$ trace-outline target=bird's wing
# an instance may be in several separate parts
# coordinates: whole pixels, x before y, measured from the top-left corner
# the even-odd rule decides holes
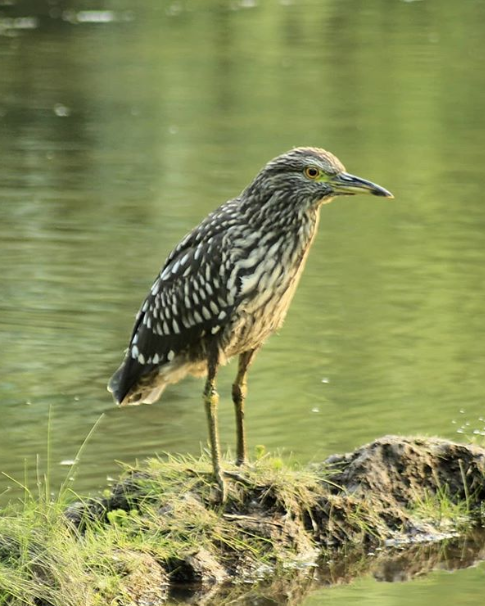
[[[236,272],[230,259],[225,258],[223,241],[225,236],[223,230],[211,228],[210,215],[200,227],[186,236],[170,255],[154,283],[137,316],[124,362],[110,382],[110,389],[120,403],[141,377],[151,373],[157,368],[168,363],[179,353],[198,343],[203,336],[217,333],[224,327],[231,315],[235,302],[233,283],[236,278]]]
[[[215,333],[222,326],[234,303],[234,298],[229,295],[226,281],[220,279],[223,262],[219,238],[215,238],[209,242],[204,242],[195,247],[185,248],[169,260],[154,283],[138,314],[131,339],[132,357],[140,357],[132,350],[135,346],[142,356],[141,363],[163,364],[176,354],[186,349],[205,333]]]

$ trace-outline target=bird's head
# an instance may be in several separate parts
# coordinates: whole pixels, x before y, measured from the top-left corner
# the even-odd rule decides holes
[[[303,147],[294,149],[275,158],[266,165],[256,178],[253,184],[254,190],[259,190],[267,200],[276,198],[301,207],[317,207],[332,200],[337,196],[364,193],[390,198],[394,198],[391,193],[377,184],[347,173],[342,163],[330,152],[317,148]]]

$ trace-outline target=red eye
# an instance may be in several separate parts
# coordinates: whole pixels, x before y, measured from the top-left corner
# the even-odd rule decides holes
[[[319,171],[316,167],[312,166],[305,168],[304,173],[307,177],[314,180],[315,179],[319,176],[320,172]]]

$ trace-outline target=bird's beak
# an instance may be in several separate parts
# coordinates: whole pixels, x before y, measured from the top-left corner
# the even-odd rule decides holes
[[[379,185],[356,176],[343,172],[342,172],[332,177],[329,182],[336,195],[352,195],[361,193],[365,193],[388,198],[394,198],[393,194]]]

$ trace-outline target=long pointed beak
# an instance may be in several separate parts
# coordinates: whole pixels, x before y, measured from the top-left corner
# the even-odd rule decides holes
[[[394,198],[393,194],[379,185],[356,176],[343,172],[332,177],[329,182],[337,195],[352,195],[361,193],[365,193],[388,198]]]

